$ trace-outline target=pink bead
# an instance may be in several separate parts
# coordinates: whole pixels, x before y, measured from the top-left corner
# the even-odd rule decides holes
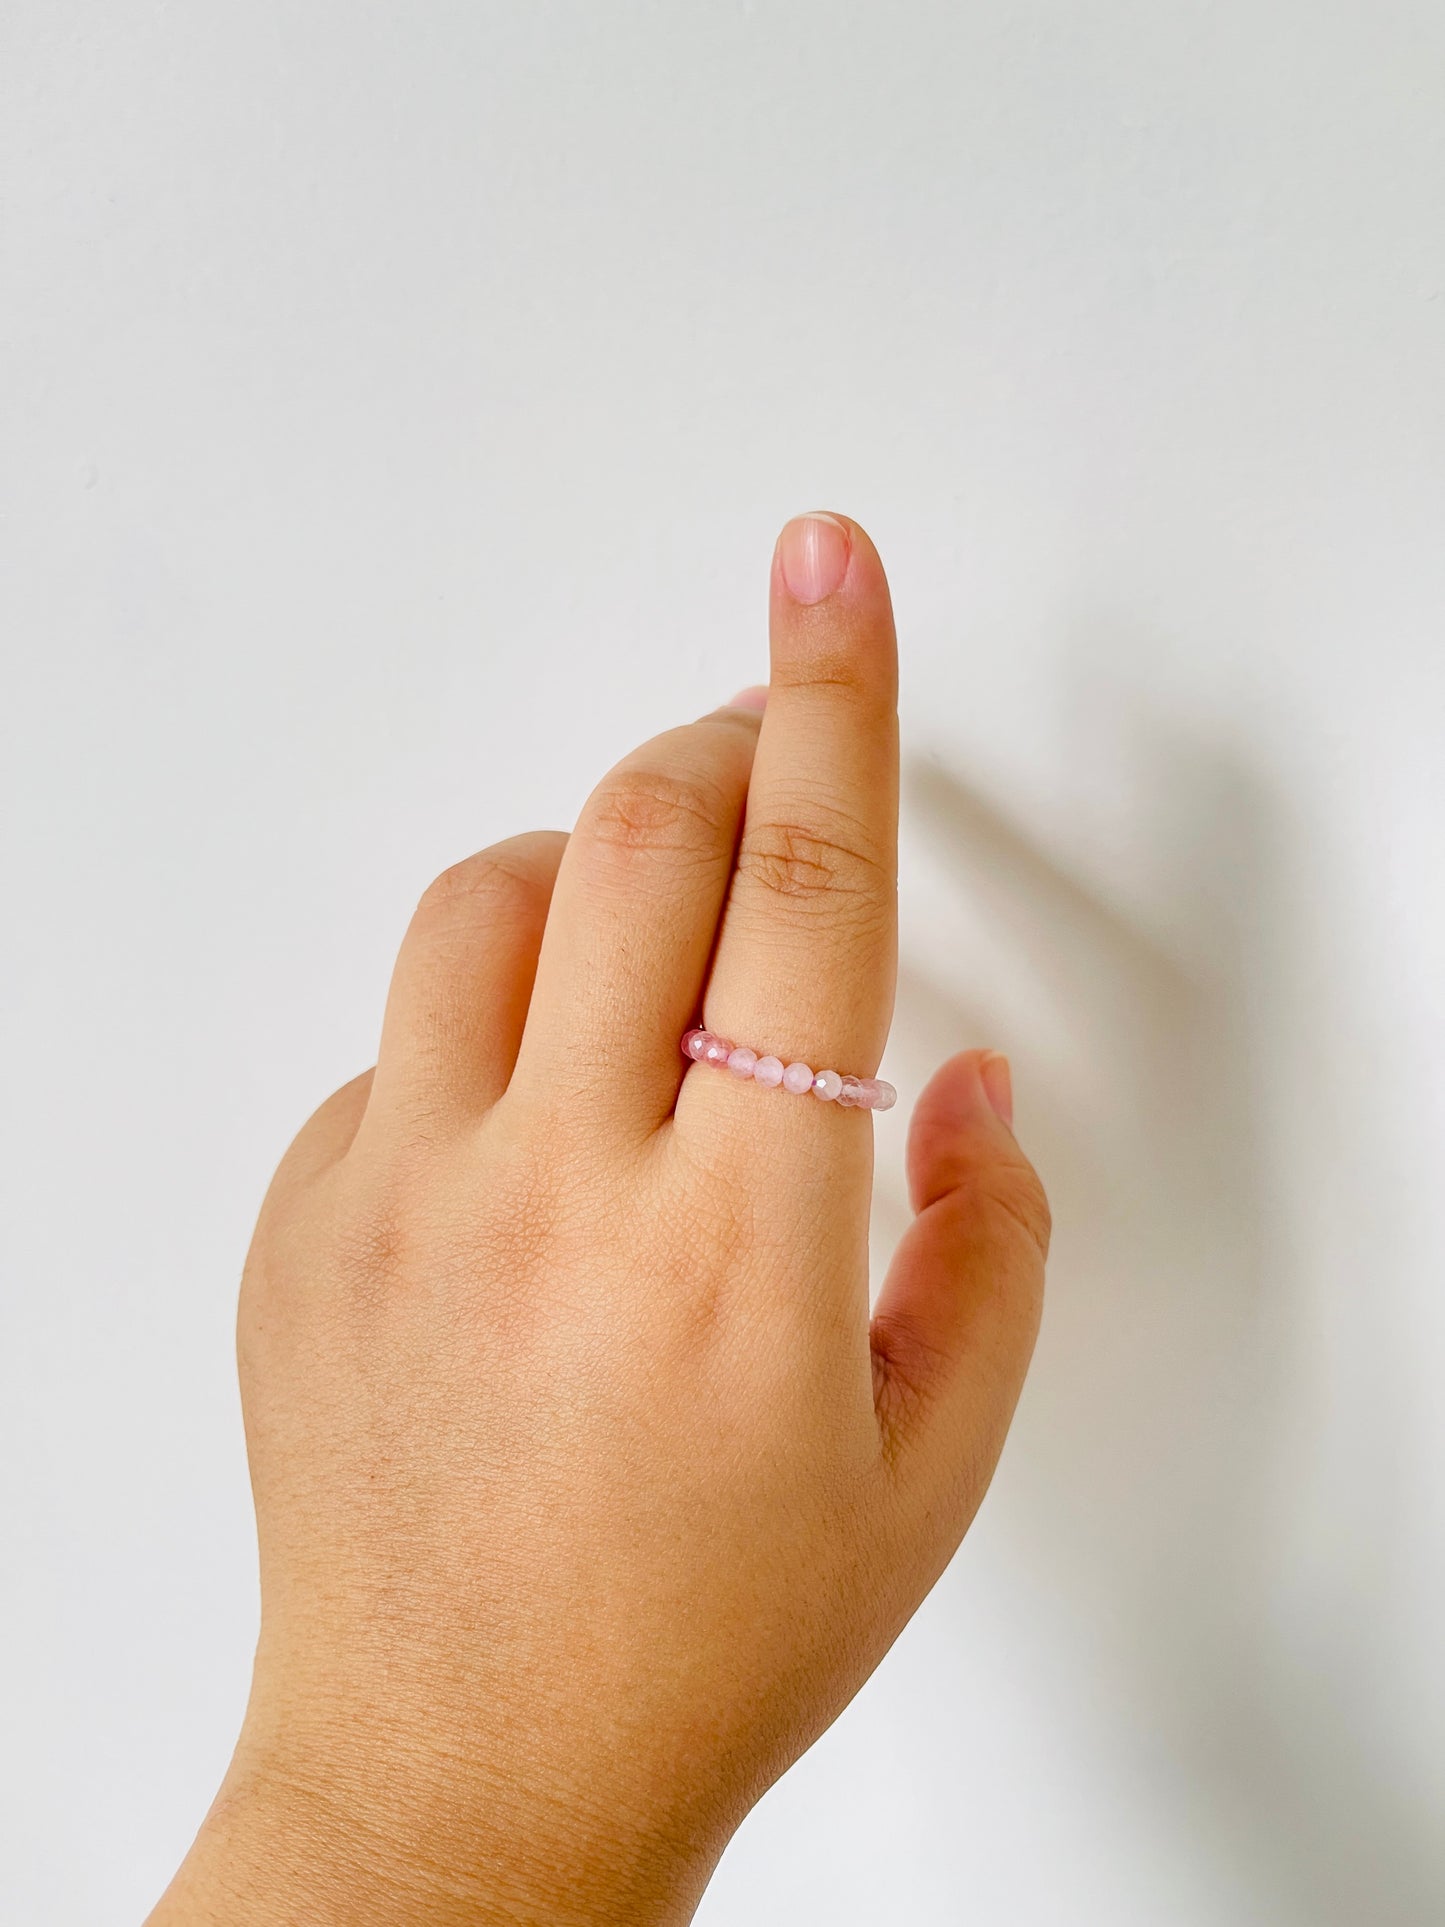
[[[730,1040],[699,1026],[688,1030],[681,1040],[681,1050],[688,1060],[730,1070],[739,1080],[751,1079],[766,1088],[782,1087],[792,1094],[812,1092],[824,1101],[837,1102],[842,1108],[890,1109],[897,1102],[895,1087],[881,1079],[844,1076],[830,1069],[816,1073],[800,1059],[785,1066],[777,1056],[760,1056],[748,1046],[734,1046]]]

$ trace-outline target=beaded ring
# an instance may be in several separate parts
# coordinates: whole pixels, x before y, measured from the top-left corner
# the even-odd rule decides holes
[[[740,1079],[750,1079],[765,1088],[781,1088],[795,1095],[811,1092],[823,1101],[836,1101],[841,1107],[888,1110],[897,1100],[895,1087],[881,1079],[844,1076],[830,1069],[815,1073],[807,1064],[800,1061],[785,1065],[777,1056],[760,1055],[746,1046],[734,1046],[730,1040],[701,1028],[690,1029],[681,1040],[682,1053],[693,1062],[727,1070]]]

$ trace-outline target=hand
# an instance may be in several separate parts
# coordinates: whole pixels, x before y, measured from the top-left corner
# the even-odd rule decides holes
[[[951,1557],[991,1479],[1035,1339],[1049,1221],[1040,1183],[1012,1137],[1007,1063],[972,1051],[947,1062],[916,1104],[907,1157],[915,1217],[869,1321],[867,1246],[873,1124],[866,1113],[685,1063],[678,1040],[694,1020],[760,1051],[860,1075],[876,1070],[889,1026],[895,971],[896,653],[887,581],[858,525],[823,516],[789,524],[773,562],[767,711],[739,702],[645,745],[601,781],[571,837],[539,832],[501,844],[443,874],[423,896],[396,963],[377,1066],[323,1104],[285,1156],[262,1212],[242,1287],[238,1347],[259,1533],[263,1612],[251,1703],[226,1786],[152,1922],[684,1922],[740,1818],[854,1695]]]

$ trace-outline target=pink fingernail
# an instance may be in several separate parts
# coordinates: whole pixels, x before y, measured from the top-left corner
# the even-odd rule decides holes
[[[990,1105],[1005,1124],[1012,1128],[1013,1116],[1013,1098],[1010,1063],[1006,1056],[995,1053],[986,1053],[980,1061],[980,1076]]]
[[[769,691],[767,686],[750,686],[740,691],[731,698],[727,706],[754,711],[761,713],[766,707]]]
[[[789,521],[780,535],[778,545],[779,562],[785,586],[796,601],[807,606],[818,603],[839,589],[847,572],[851,542],[847,528],[833,516],[823,513],[814,513]]]

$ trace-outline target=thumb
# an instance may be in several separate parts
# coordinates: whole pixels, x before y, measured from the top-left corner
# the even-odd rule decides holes
[[[972,1050],[950,1059],[932,1078],[917,1102],[908,1137],[908,1179],[916,1219],[900,1245],[875,1308],[871,1329],[876,1403],[888,1453],[901,1480],[920,1482],[931,1511],[941,1487],[956,1496],[954,1525],[960,1534],[988,1488],[1027,1369],[1039,1323],[1050,1219],[1042,1184],[1013,1136],[1011,1076],[1006,1058]]]

